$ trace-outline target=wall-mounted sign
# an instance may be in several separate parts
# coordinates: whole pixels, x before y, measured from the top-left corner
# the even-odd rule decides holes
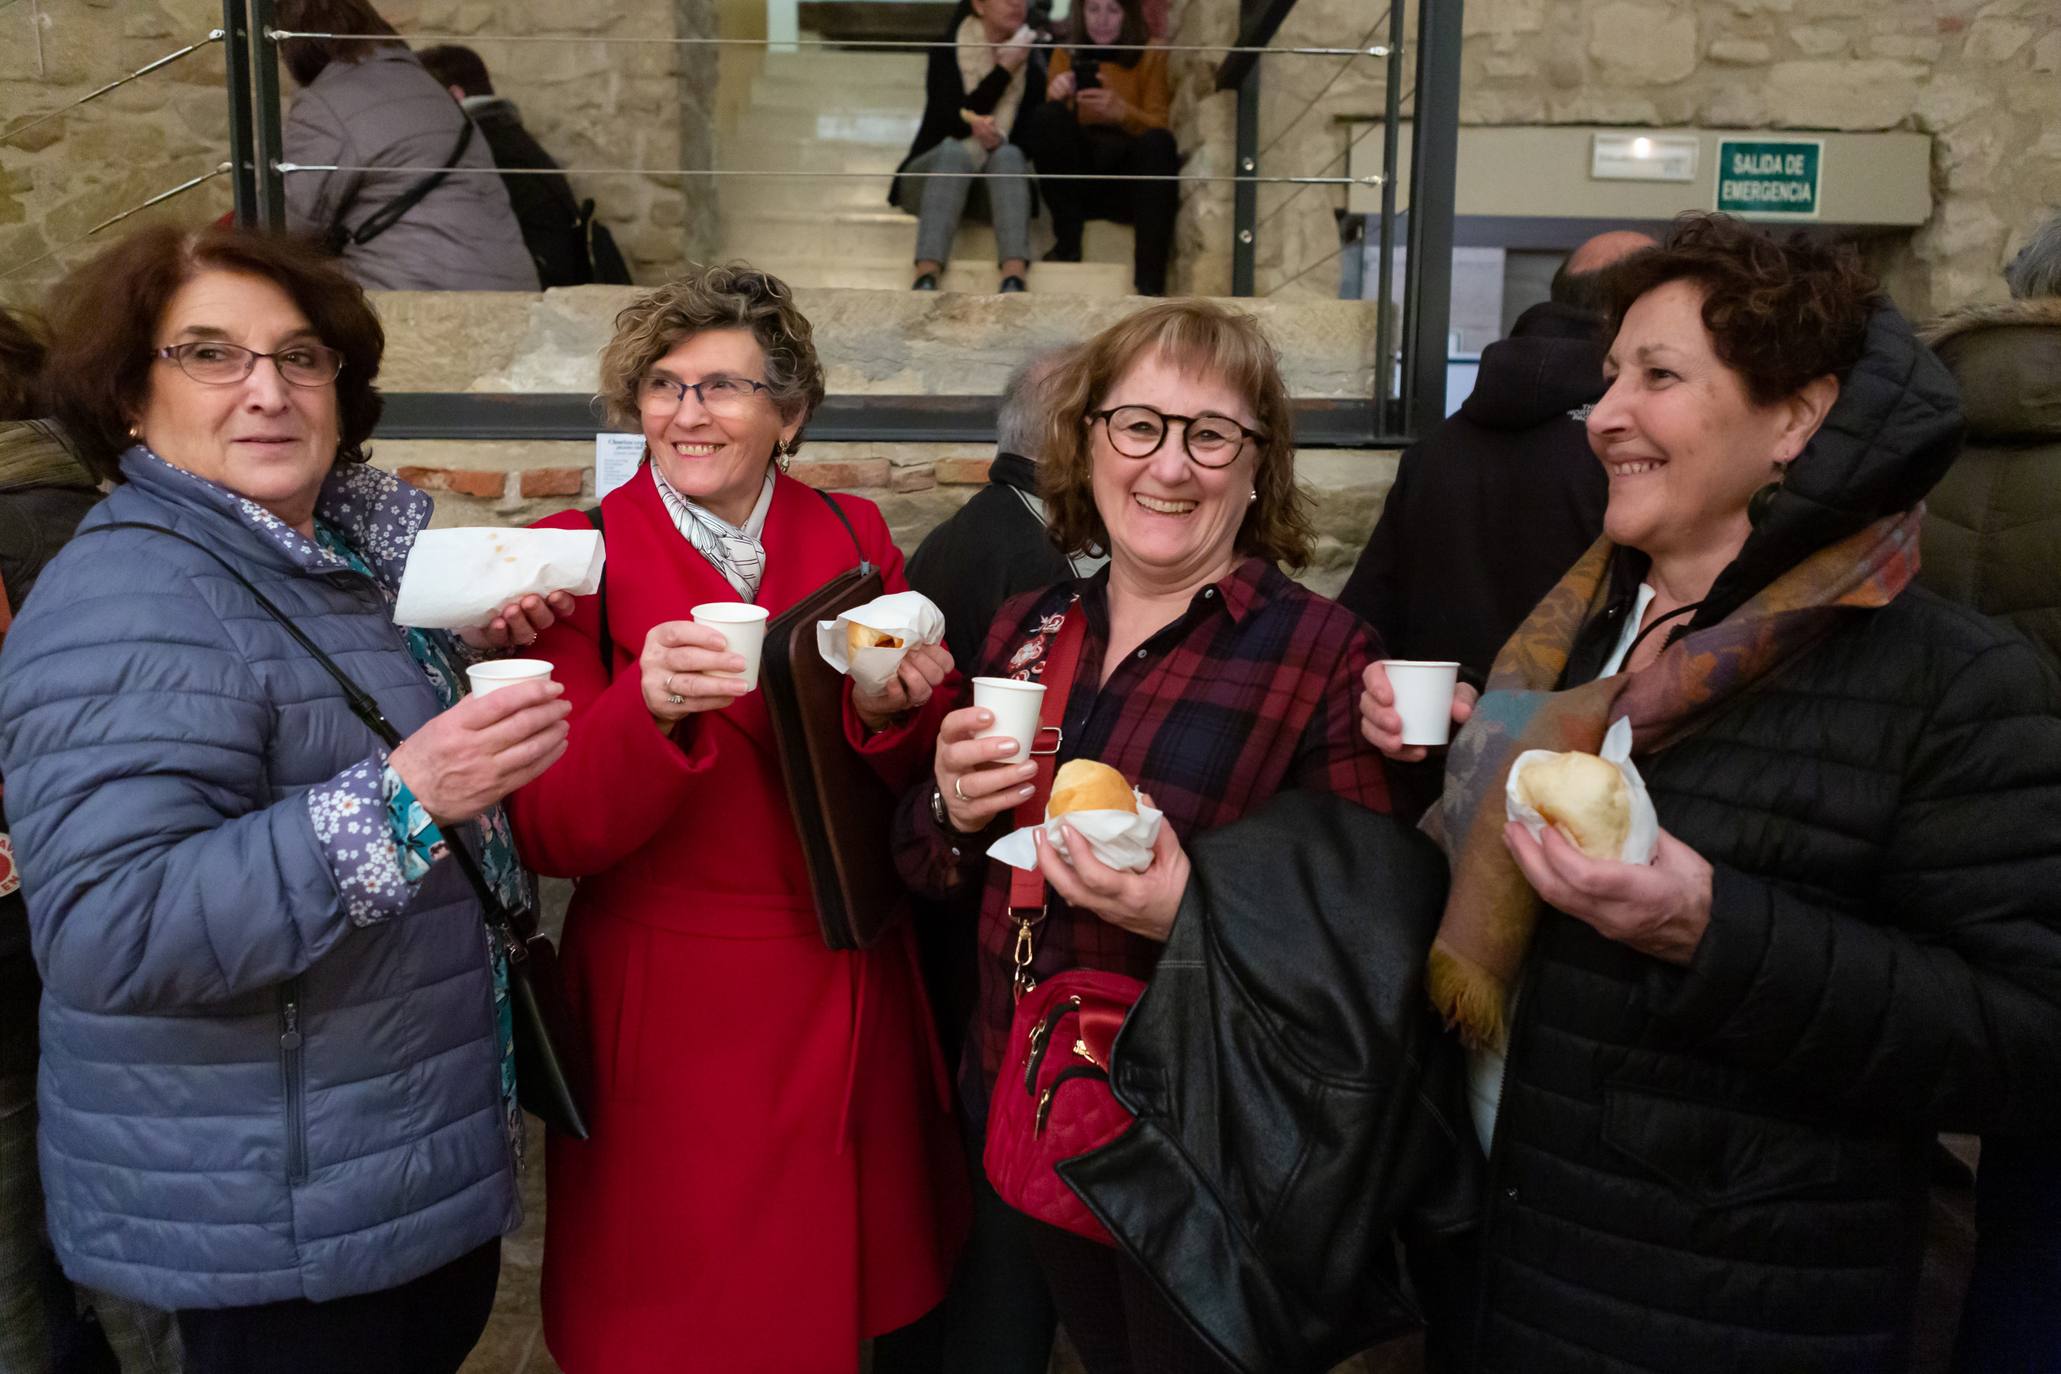
[[[1595,180],[1617,180],[1686,182],[1695,181],[1700,140],[1695,134],[1599,133],[1592,135],[1591,178]]]
[[[1823,140],[1723,140],[1719,141],[1716,183],[1716,210],[1754,217],[1815,218],[1819,215]]]

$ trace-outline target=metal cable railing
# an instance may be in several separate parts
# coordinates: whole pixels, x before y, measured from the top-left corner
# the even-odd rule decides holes
[[[231,172],[232,164],[224,161],[212,170],[156,194],[143,201],[97,223],[80,235],[37,256],[0,271],[0,279],[7,278],[38,264],[55,258],[112,226]]]
[[[586,167],[526,168],[309,164],[282,162],[276,165],[283,175],[306,173],[387,173],[501,176],[550,175],[796,179],[854,179],[889,180],[897,175],[911,179],[949,179],[973,181],[1023,176],[1016,172],[905,171],[898,174],[880,171],[816,171],[781,169],[708,168],[692,169]],[[1382,178],[1376,173],[1359,177],[1323,177],[1187,174],[1066,173],[1068,181],[1286,184],[1379,187]]]
[[[527,43],[533,42],[619,44],[647,47],[707,47],[746,46],[756,48],[913,51],[957,47],[955,40],[916,40],[894,39],[861,40],[732,38],[687,36],[671,37],[418,32],[405,35],[368,35],[267,28],[264,35],[270,40],[311,39],[377,42],[474,44],[480,42]],[[1387,57],[1388,48],[1279,47],[1214,44],[1177,45],[1159,44],[1094,44],[1098,50],[1142,52],[1151,49],[1169,53],[1198,53],[1306,56]]]
[[[24,125],[0,134],[0,144],[17,139],[27,132],[93,101],[222,40],[226,34],[225,30],[218,28],[209,31],[207,36],[159,58],[64,105],[43,113]]]

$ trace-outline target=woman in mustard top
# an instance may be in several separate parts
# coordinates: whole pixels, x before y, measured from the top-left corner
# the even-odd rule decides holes
[[[1059,49],[1051,63],[1045,103],[1033,111],[1021,140],[1029,152],[1053,216],[1056,241],[1045,260],[1079,262],[1085,219],[1106,218],[1135,225],[1134,284],[1140,295],[1164,295],[1179,187],[1176,181],[1075,181],[1076,174],[1173,176],[1179,170],[1179,152],[1167,126],[1171,92],[1166,50],[1146,45],[1149,34],[1138,0],[1082,0],[1071,23],[1070,47]]]

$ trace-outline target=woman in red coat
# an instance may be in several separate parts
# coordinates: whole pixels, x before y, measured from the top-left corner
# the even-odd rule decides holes
[[[543,1298],[546,1342],[568,1374],[839,1373],[856,1369],[861,1339],[909,1324],[941,1299],[968,1205],[943,1073],[906,926],[863,953],[832,952],[822,943],[762,693],[745,690],[720,636],[688,619],[699,602],[752,601],[775,615],[864,557],[883,568],[889,591],[904,590],[902,562],[876,506],[852,497],[827,498],[776,470],[824,391],[809,325],[780,281],[745,267],[701,268],[628,306],[601,361],[603,395],[620,422],[638,422],[648,442],[646,465],[602,502],[608,555],[605,598],[588,598],[537,642],[574,707],[567,755],[511,801],[524,859],[541,872],[579,879],[563,937],[569,989],[595,1058],[591,1141],[550,1140]],[[846,735],[892,786],[905,787],[926,769],[952,663],[943,648],[918,648],[878,698],[847,689]],[[567,511],[543,525],[584,529],[586,515]]]

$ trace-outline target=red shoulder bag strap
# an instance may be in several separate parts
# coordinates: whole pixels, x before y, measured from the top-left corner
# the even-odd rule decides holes
[[[1086,629],[1078,598],[1067,607],[1060,627],[1047,646],[1042,682],[1045,686],[1037,735],[1031,752],[1037,768],[1032,794],[1015,809],[1017,829],[1043,824],[1056,770],[1056,758],[1063,744],[1063,724]],[[1012,869],[1007,914],[1016,925],[1012,1000],[1019,1000],[1036,982],[1029,972],[1034,956],[1034,931],[1047,915],[1046,882],[1040,870]]]

